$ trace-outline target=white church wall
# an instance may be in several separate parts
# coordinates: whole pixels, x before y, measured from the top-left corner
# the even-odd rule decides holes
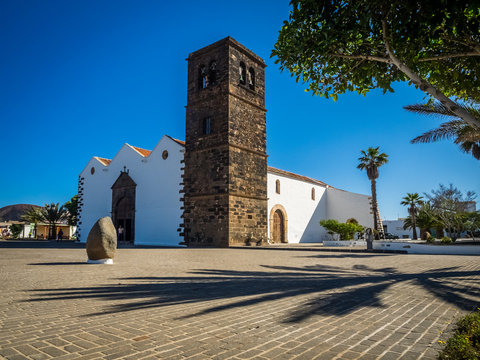
[[[164,136],[153,150],[149,157],[142,160],[138,175],[136,198],[137,208],[135,226],[135,244],[149,245],[176,246],[183,240],[179,235],[177,229],[182,221],[181,216],[182,215],[180,198],[182,194],[178,193],[181,188],[180,183],[182,182],[181,171],[184,147]],[[166,150],[169,156],[164,160],[161,155]]]
[[[370,212],[370,197],[366,195],[349,192],[329,187],[326,192],[327,204],[327,219],[334,219],[340,222],[344,222],[350,218],[355,218],[362,226],[373,227],[373,216]]]
[[[114,181],[113,177],[114,173],[97,159],[93,157],[79,176],[84,177],[83,184],[83,189],[81,199],[82,202],[80,223],[78,229],[78,234],[81,242],[86,242],[90,230],[98,219],[105,216],[111,216],[111,191],[105,190],[110,188]],[[93,167],[94,173],[90,174]]]
[[[107,167],[93,157],[81,174],[84,179],[82,202],[82,223],[80,229],[80,239],[84,243],[91,228],[98,219],[104,216],[111,216],[112,203],[112,194],[111,187],[125,167],[128,171],[129,175],[136,184],[135,245],[149,245],[178,246],[181,239],[176,231],[181,221],[180,196],[181,170],[182,166],[180,162],[183,158],[183,147],[165,135],[147,158],[143,156],[127,144],[124,144]],[[162,154],[164,150],[168,150],[168,157],[164,161]],[[93,175],[89,171],[93,165],[96,169]]]
[[[271,212],[273,207],[278,204],[282,206],[286,210],[287,226],[287,239],[289,243],[312,242],[320,242],[325,232],[323,228],[319,225],[319,221],[325,218],[326,212],[325,188],[314,184],[269,172],[267,178],[268,206],[268,216],[271,217]],[[280,194],[276,194],[276,182],[277,178],[280,182]],[[312,188],[315,188],[315,201],[311,198]],[[271,237],[270,220],[268,223],[268,236]]]

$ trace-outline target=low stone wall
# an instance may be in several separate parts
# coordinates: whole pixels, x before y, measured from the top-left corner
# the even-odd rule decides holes
[[[394,241],[396,242],[382,241],[373,241],[373,250],[396,251],[405,251],[410,254],[433,254],[456,255],[480,255],[480,245],[434,245]]]
[[[327,241],[323,241],[323,246],[326,247],[346,247],[361,246],[365,246],[366,248],[366,241],[362,240],[347,240],[339,241],[325,240]]]

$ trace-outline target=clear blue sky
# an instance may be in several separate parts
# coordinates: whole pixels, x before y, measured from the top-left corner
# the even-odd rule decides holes
[[[281,73],[270,55],[283,21],[288,18],[289,6],[287,0],[229,2],[225,1],[127,1],[117,0],[47,1],[2,0],[0,4],[0,110],[1,135],[0,206],[18,203],[39,204],[68,201],[77,191],[77,176],[93,155],[112,158],[124,142],[151,150],[164,133],[184,140],[185,122],[187,55],[191,52],[230,35],[266,60],[267,151],[269,155],[269,165],[319,179],[335,187],[366,194],[370,194],[370,184],[365,173],[355,168],[361,150],[375,145],[391,156],[388,164],[380,169],[378,193],[382,217],[390,219],[406,215],[406,209],[399,204],[407,192],[427,192],[441,184],[452,183],[462,190],[473,190],[480,194],[480,162],[463,153],[451,142],[411,146],[410,139],[440,124],[440,120],[406,113],[401,106],[423,101],[423,94],[405,84],[397,84],[394,94],[371,93],[364,97],[354,94],[341,95],[337,103],[310,95],[285,72]]]

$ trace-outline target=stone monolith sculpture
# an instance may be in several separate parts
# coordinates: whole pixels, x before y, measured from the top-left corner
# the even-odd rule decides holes
[[[88,257],[88,263],[107,264],[113,264],[113,260],[117,244],[117,237],[116,230],[110,217],[107,216],[99,219],[94,225],[90,231],[86,243],[86,249]]]

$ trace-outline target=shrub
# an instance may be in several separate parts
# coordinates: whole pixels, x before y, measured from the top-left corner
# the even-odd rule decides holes
[[[12,238],[18,238],[21,233],[22,233],[23,229],[23,225],[19,224],[13,224],[9,226],[10,231],[12,235]]]
[[[474,360],[480,358],[480,307],[477,311],[462,318],[457,324],[457,328],[453,337],[448,340],[445,349],[439,354],[439,359],[443,360],[452,359],[464,359],[468,360],[470,359]]]
[[[363,226],[353,223],[341,223],[333,219],[326,220],[321,220],[319,224],[327,230],[327,231],[332,232],[338,234],[341,240],[349,240],[353,239],[355,234],[363,231]]]
[[[431,234],[429,237],[428,235],[427,241],[426,239],[427,243],[431,244],[435,243],[435,236],[434,238]]]
[[[441,239],[441,243],[444,244],[451,244],[453,242],[451,238],[447,236],[445,236]]]

